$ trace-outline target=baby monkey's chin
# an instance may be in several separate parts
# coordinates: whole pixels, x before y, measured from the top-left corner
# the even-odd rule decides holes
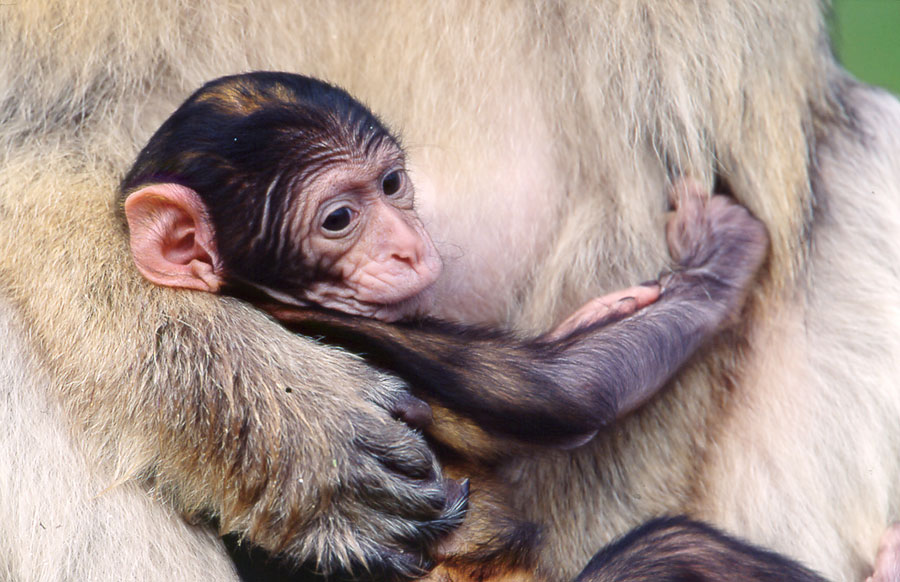
[[[339,294],[335,293],[315,294],[308,292],[296,303],[300,305],[315,305],[353,315],[371,318],[386,322],[395,322],[401,320],[415,319],[428,313],[432,310],[435,300],[435,295],[430,285],[423,290],[410,297],[408,296],[397,301],[380,301],[378,297],[371,300],[366,296],[364,300],[352,293]]]
[[[435,300],[435,296],[431,285],[422,291],[411,297],[393,303],[371,304],[372,310],[367,316],[382,321],[391,323],[396,321],[416,319],[432,312]]]
[[[427,307],[430,303],[422,300],[422,294],[417,296],[394,304],[376,306],[375,310],[370,317],[386,322],[390,323],[402,320],[408,320],[417,318],[426,314],[431,310]]]

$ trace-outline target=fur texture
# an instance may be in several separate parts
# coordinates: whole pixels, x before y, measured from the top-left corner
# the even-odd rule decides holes
[[[579,576],[576,582],[644,582],[648,581],[671,582],[826,582],[823,578],[781,556],[757,547],[750,546],[722,534],[707,525],[682,518],[658,518],[639,527],[598,553]]]
[[[12,371],[5,389],[15,426],[34,426],[9,443],[49,431],[37,451],[3,443],[34,477],[6,475],[24,494],[3,500],[4,524],[42,511],[59,514],[76,497],[70,487],[121,498],[115,521],[88,502],[65,537],[35,535],[8,538],[15,547],[0,553],[0,570],[16,580],[104,579],[123,554],[137,579],[169,579],[171,572],[197,572],[195,579],[222,579],[221,549],[214,539],[166,517],[167,506],[189,515],[223,514],[222,528],[274,543],[266,525],[275,508],[301,508],[302,515],[317,515],[292,547],[304,555],[347,560],[408,533],[410,509],[441,493],[439,482],[407,489],[376,457],[363,456],[353,442],[360,433],[378,442],[397,442],[402,457],[431,467],[431,457],[418,437],[393,423],[387,414],[396,386],[348,357],[293,337],[253,311],[230,301],[146,287],[128,262],[124,236],[112,212],[116,182],[144,140],[189,92],[212,77],[251,69],[286,69],[324,77],[357,94],[394,127],[402,129],[419,193],[419,210],[447,259],[448,275],[436,314],[472,322],[504,322],[524,330],[545,330],[589,297],[637,280],[650,279],[665,264],[663,191],[668,176],[683,171],[709,183],[721,176],[736,197],[768,225],[773,253],[739,328],[673,381],[670,391],[588,448],[541,456],[510,467],[502,479],[525,516],[544,526],[539,575],[556,578],[577,573],[599,546],[650,515],[686,511],[786,553],[836,580],[861,579],[867,573],[884,526],[900,514],[900,105],[891,96],[853,84],[836,65],[827,47],[820,2],[779,0],[531,3],[305,2],[253,0],[239,3],[22,2],[0,7],[0,282],[14,310],[27,352],[4,352]],[[213,442],[183,440],[191,420],[178,403],[206,402],[209,397],[236,407],[261,444],[245,459],[251,473],[285,462],[288,480],[304,478],[286,497],[284,487],[261,492],[276,505],[225,499],[221,476],[204,473]],[[391,499],[378,512],[352,484],[333,506],[322,493],[359,481],[354,458],[367,468]],[[135,534],[147,541],[183,537],[189,555],[172,552],[165,559],[122,541]],[[20,385],[48,402],[47,428],[26,420],[31,415]],[[80,546],[99,522],[114,531],[86,549]],[[85,462],[58,453],[79,443]],[[55,571],[29,566],[25,560],[40,555]],[[322,504],[323,513],[303,514],[305,504]],[[295,386],[303,402],[285,396],[284,386]]]
[[[60,406],[52,400],[52,382],[34,361],[17,320],[7,301],[0,302],[0,334],[4,339],[0,359],[0,460],[5,468],[0,474],[0,512],[6,521],[0,540],[0,579],[38,581],[71,580],[163,580],[176,564],[182,580],[234,580],[234,568],[210,529],[191,526],[164,504],[157,503],[135,482],[110,487],[113,478],[85,457],[84,451],[71,437]]]

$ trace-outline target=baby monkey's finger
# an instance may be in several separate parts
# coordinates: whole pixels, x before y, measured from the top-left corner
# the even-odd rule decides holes
[[[704,188],[700,182],[689,177],[682,177],[673,181],[671,185],[667,188],[667,197],[670,207],[674,210],[679,210],[688,205],[694,206],[698,205],[702,206],[702,202],[709,197],[710,193],[708,189]]]

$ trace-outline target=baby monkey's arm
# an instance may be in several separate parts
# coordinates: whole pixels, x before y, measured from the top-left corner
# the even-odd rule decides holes
[[[711,196],[687,181],[672,189],[676,210],[667,227],[667,238],[675,267],[660,298],[629,317],[595,322],[558,338],[521,339],[505,332],[430,320],[393,324],[321,310],[298,310],[276,305],[266,308],[291,329],[342,346],[393,372],[410,383],[415,393],[432,404],[474,423],[489,434],[532,443],[569,445],[584,441],[600,428],[635,409],[657,392],[694,352],[740,310],[747,291],[765,255],[768,241],[764,227],[743,208],[724,196]]]

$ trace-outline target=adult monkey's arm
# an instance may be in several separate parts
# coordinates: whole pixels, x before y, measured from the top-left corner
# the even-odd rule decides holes
[[[69,151],[43,159],[41,176],[7,165],[0,174],[0,187],[6,211],[0,217],[0,276],[52,373],[57,395],[97,462],[112,470],[118,480],[141,479],[186,516],[217,520],[222,532],[234,532],[255,544],[295,561],[316,560],[322,570],[357,566],[362,560],[376,570],[413,576],[429,565],[430,543],[458,522],[464,502],[456,483],[444,481],[432,455],[418,434],[393,418],[404,416],[409,399],[398,383],[365,367],[360,361],[287,332],[247,305],[209,295],[169,291],[145,283],[130,263],[124,230],[113,208],[115,186],[87,157]]]

